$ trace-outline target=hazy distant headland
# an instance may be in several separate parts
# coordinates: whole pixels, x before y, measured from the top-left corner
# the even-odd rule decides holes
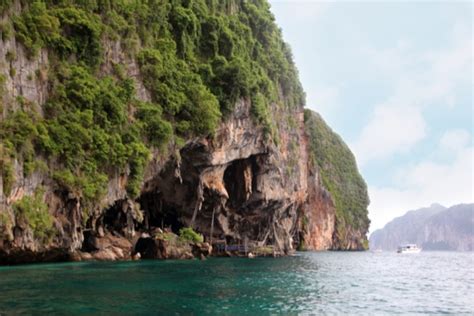
[[[460,204],[447,208],[438,204],[433,204],[429,207],[423,208],[407,212],[406,214],[393,220],[380,229],[373,232],[370,237],[369,242],[371,249],[394,250],[401,244],[406,243],[415,243],[427,250],[474,251],[474,204]]]

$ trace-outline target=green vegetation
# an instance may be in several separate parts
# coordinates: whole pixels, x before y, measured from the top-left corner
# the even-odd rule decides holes
[[[302,214],[301,219],[301,229],[303,232],[307,232],[309,228],[308,226],[309,222],[308,217],[304,214]],[[301,238],[297,248],[298,251],[307,251],[307,247],[304,238]]]
[[[357,229],[368,230],[369,222],[367,212],[369,201],[366,184],[358,171],[355,159],[351,151],[343,141],[339,135],[335,134],[323,120],[320,115],[309,110],[305,110],[305,123],[308,134],[310,138],[310,158],[314,166],[320,170],[323,184],[326,189],[328,189],[335,203],[336,211],[336,232],[339,240],[345,240],[347,229],[352,228]]]
[[[13,78],[16,76],[16,68],[15,68],[12,66],[10,66],[9,73],[10,77]]]
[[[171,232],[163,232],[155,235],[155,239],[160,239],[166,241],[176,242],[178,238],[178,236]]]
[[[273,136],[271,137],[276,137],[275,129],[276,129],[272,121],[270,116],[269,109],[266,104],[265,97],[261,93],[257,93],[252,97],[252,101],[251,113],[257,122],[261,124],[264,128],[264,132],[266,137]]]
[[[184,241],[193,242],[203,242],[204,239],[202,235],[196,232],[190,227],[184,227],[186,228],[181,228],[179,231],[179,236],[180,240]]]
[[[151,93],[154,101],[162,106],[168,117],[173,117],[176,127],[177,133],[184,136],[190,133],[196,135],[213,133],[220,119],[220,115],[218,102],[215,96],[204,86],[199,75],[190,71],[189,65],[175,57],[176,53],[171,42],[161,44],[159,49],[146,49],[140,52],[138,59],[141,71],[144,77],[144,83]]]
[[[35,59],[43,48],[48,51],[48,69],[36,69],[35,76],[50,90],[49,99],[41,106],[29,103],[21,97],[17,101],[19,110],[8,112],[0,124],[2,174],[6,193],[10,192],[13,181],[12,160],[23,162],[24,175],[40,170],[55,180],[60,188],[76,194],[89,209],[94,207],[104,194],[111,175],[128,174],[127,190],[131,198],[138,197],[151,151],[157,149],[163,153],[173,144],[180,146],[187,139],[197,136],[212,136],[221,120],[232,111],[239,98],[252,102],[252,113],[255,119],[275,141],[276,133],[269,105],[288,108],[304,105],[304,96],[288,46],[283,42],[280,30],[276,26],[267,1],[207,0],[117,0],[44,0],[22,1],[22,12],[16,14],[8,9],[13,3],[9,0],[0,0],[0,10],[10,18],[0,27],[4,39],[13,36],[24,46],[29,58]],[[104,53],[114,41],[118,42],[129,58],[137,62],[143,83],[151,95],[151,102],[138,101],[135,91],[136,79],[129,77],[126,67],[119,64],[112,65],[112,72],[104,72]],[[10,68],[11,77],[15,76],[15,68]],[[15,59],[13,52],[7,58]]]
[[[16,53],[13,51],[9,50],[5,55],[5,57],[6,61],[10,63],[14,61],[15,59],[16,61]]]
[[[0,167],[3,184],[3,191],[6,196],[8,196],[11,192],[12,188],[15,178],[13,172],[13,166],[10,158],[4,154],[3,149],[3,147],[0,147],[1,152],[0,155]]]
[[[96,65],[100,62],[101,52],[100,38],[102,31],[102,24],[99,16],[76,6],[62,7],[48,7],[43,1],[34,1],[21,15],[14,17],[13,22],[15,30],[15,35],[18,41],[22,43],[31,57],[36,56],[39,50],[45,47],[53,49],[60,57],[65,58],[73,54],[79,60],[83,61],[91,65]]]
[[[12,241],[14,237],[12,232],[13,224],[12,219],[9,213],[5,211],[0,211],[0,238],[4,240],[7,240]]]
[[[13,2],[13,0],[0,0],[0,14],[2,14],[8,9],[12,6]]]
[[[13,204],[13,209],[17,221],[22,221],[32,229],[34,237],[43,241],[50,240],[56,232],[54,225],[54,218],[48,211],[48,206],[44,203],[42,190],[37,190],[33,196],[25,196],[21,199]]]
[[[303,238],[298,245],[297,247],[297,251],[307,251],[307,247],[305,242]]]
[[[6,76],[2,74],[0,74],[0,116],[3,117],[3,96],[5,95],[6,87]]]
[[[0,75],[0,92],[3,94],[5,91],[5,87],[6,79],[5,75],[1,74]]]
[[[0,158],[1,162],[5,169],[3,170],[4,180],[4,192],[8,194],[10,192],[13,181],[13,173],[12,158],[18,157],[23,161],[24,165],[23,171],[25,175],[29,175],[33,170],[35,165],[34,148],[33,139],[38,136],[38,132],[36,124],[39,118],[37,116],[23,110],[19,110],[7,116],[4,120],[0,122],[0,137],[3,142]]]
[[[369,241],[366,239],[365,238],[362,242],[362,246],[364,250],[369,250]]]
[[[50,43],[54,42],[60,37],[59,30],[59,20],[48,11],[45,4],[39,1],[31,4],[29,10],[25,11],[18,17],[14,17],[13,21],[16,39],[22,43],[31,57],[33,57],[38,53],[39,49]]]
[[[252,250],[256,256],[269,256],[273,255],[275,251],[274,246],[270,245],[266,245],[268,246],[258,246],[256,247]]]
[[[61,64],[59,74],[54,83],[54,93],[44,107],[45,117],[41,118],[31,109],[19,110],[9,114],[5,120],[0,123],[0,135],[8,148],[24,161],[26,167],[33,160],[34,152],[44,154],[56,166],[51,168],[51,173],[54,179],[65,188],[82,196],[86,202],[96,201],[102,196],[106,187],[109,171],[113,168],[124,169],[127,164],[130,168],[130,180],[127,188],[131,196],[137,196],[145,165],[148,160],[149,151],[142,141],[140,120],[134,124],[127,118],[128,105],[132,102],[133,88],[128,80],[117,82],[111,77],[99,79],[93,76],[83,66],[68,66]],[[31,172],[33,168],[24,168],[24,173]],[[153,140],[158,143],[158,139]]]
[[[4,194],[8,196],[10,194],[14,180],[13,168],[12,161],[12,157],[15,151],[11,142],[7,143],[4,141],[2,132],[3,128],[0,131],[0,138],[2,141],[0,144],[0,174],[2,178],[3,184],[3,190]],[[2,95],[4,91],[4,85],[6,80],[4,75],[0,75],[0,95]],[[0,101],[0,109],[3,113],[3,106],[1,98]],[[0,128],[3,124],[3,119],[1,124],[0,122]]]
[[[13,30],[11,24],[7,21],[5,22],[1,22],[0,25],[1,40],[4,41],[5,41],[9,40],[12,35]],[[0,5],[1,7],[1,3]]]
[[[217,98],[222,113],[227,114],[233,107],[238,98],[249,98],[259,92],[265,97],[265,106],[277,101],[279,91],[284,94],[286,106],[304,105],[304,95],[294,66],[289,48],[282,40],[281,32],[275,24],[267,2],[263,0],[244,2],[233,0],[219,1],[215,0],[125,1],[72,0],[50,1],[35,0],[18,16],[12,17],[16,37],[24,46],[33,58],[41,48],[46,48],[67,60],[72,54],[78,60],[92,66],[100,64],[102,48],[101,41],[102,36],[115,40],[120,39],[124,48],[130,48],[127,52],[134,52],[141,45],[143,49],[140,54],[141,67],[149,87],[154,87],[155,99],[165,100],[162,106],[166,113],[169,105],[174,116],[186,103],[186,95],[196,89],[205,95],[203,103],[213,102],[209,91]],[[211,129],[216,112],[211,104],[206,105],[212,113],[210,119]],[[189,82],[193,83],[186,94],[184,85]],[[171,87],[178,87],[177,91],[166,91]],[[9,2],[5,0],[1,7],[9,6]],[[209,92],[202,88],[203,83],[208,87]],[[146,75],[152,73],[151,79]]]

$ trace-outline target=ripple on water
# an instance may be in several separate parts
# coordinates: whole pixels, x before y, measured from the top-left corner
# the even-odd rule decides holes
[[[473,253],[447,253],[425,252],[409,256],[392,253],[378,253],[362,252],[354,253],[323,252],[319,253],[302,253],[294,257],[275,259],[258,258],[251,260],[234,258],[230,259],[212,259],[205,261],[152,261],[109,263],[71,263],[5,267],[0,267],[0,312],[10,313],[75,314],[153,313],[168,314],[177,313],[188,314],[192,313],[213,314],[217,313],[245,315],[250,314],[358,314],[362,315],[373,314],[474,314],[474,289]]]

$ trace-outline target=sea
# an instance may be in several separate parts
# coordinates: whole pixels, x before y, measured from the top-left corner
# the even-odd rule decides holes
[[[205,260],[162,261],[146,260],[131,262],[94,262],[39,264],[0,267],[0,315],[20,314],[59,315],[273,315],[435,315],[439,314],[474,315],[474,253],[438,252],[422,252],[418,254],[399,254],[392,252],[302,252],[290,257],[276,258],[212,258]]]

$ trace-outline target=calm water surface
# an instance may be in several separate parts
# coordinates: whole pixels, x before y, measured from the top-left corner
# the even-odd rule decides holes
[[[257,259],[217,258],[204,261],[153,261],[106,263],[71,263],[0,267],[0,315],[21,313],[32,314],[163,314],[167,315],[210,314],[253,315],[282,314],[288,315],[303,314],[409,314],[474,314],[474,253],[424,252],[413,255],[400,255],[393,253],[352,253],[322,252],[318,253],[301,253],[294,257],[274,259],[262,258]]]

